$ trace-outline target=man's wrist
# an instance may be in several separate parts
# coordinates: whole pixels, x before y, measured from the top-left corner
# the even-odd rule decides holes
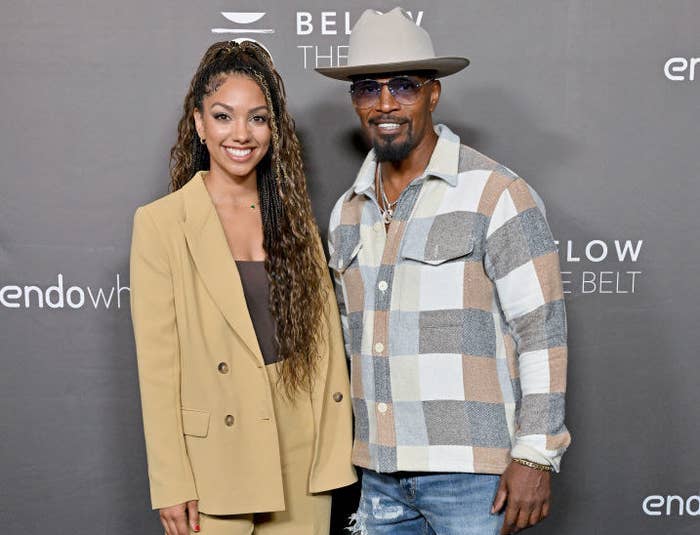
[[[544,464],[528,460],[528,459],[519,458],[515,457],[517,458],[512,458],[512,462],[525,466],[532,469],[544,472],[553,472],[553,467],[548,464]]]

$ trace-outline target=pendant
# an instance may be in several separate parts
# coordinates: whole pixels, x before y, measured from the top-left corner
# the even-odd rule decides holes
[[[391,222],[393,218],[393,210],[389,209],[385,209],[387,210],[382,211],[382,218],[385,225],[389,225]]]

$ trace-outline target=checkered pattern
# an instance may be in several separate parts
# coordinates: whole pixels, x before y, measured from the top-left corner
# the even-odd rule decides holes
[[[566,373],[566,320],[557,251],[538,197],[520,177],[460,142],[446,126],[437,125],[439,139],[425,173],[413,181],[400,196],[391,225],[385,233],[374,191],[375,159],[370,151],[351,190],[342,196],[332,212],[329,233],[330,263],[334,274],[351,373],[355,425],[354,464],[381,472],[408,471],[502,473],[512,456],[552,465],[556,469],[571,438],[563,422]]]

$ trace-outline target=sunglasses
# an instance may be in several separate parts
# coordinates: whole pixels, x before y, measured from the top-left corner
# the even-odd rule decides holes
[[[395,77],[386,82],[380,82],[370,79],[357,81],[352,83],[350,90],[352,101],[355,106],[362,109],[371,107],[377,103],[380,97],[383,86],[387,86],[390,93],[399,104],[408,105],[415,103],[421,88],[426,85],[434,81],[434,79],[429,79],[421,82],[408,77]]]

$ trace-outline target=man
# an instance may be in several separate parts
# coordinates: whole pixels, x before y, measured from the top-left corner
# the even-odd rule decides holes
[[[347,67],[317,69],[321,74],[350,82],[353,105],[372,147],[352,187],[338,201],[330,218],[329,245],[348,354],[351,361],[355,435],[353,460],[363,471],[361,504],[350,528],[357,534],[490,534],[514,532],[537,523],[549,514],[550,478],[571,438],[563,422],[566,372],[566,320],[557,251],[538,197],[521,177],[465,145],[444,125],[433,126],[432,116],[442,91],[438,79],[467,67],[467,58],[435,57],[430,37],[398,7],[384,15],[368,9],[359,19],[351,35]]]

